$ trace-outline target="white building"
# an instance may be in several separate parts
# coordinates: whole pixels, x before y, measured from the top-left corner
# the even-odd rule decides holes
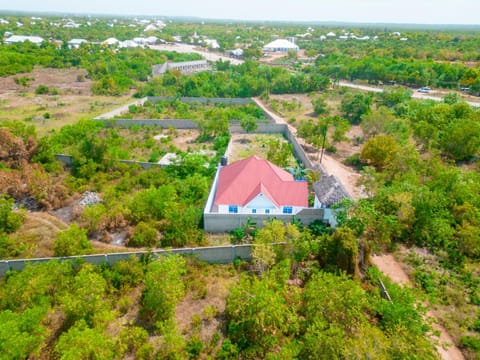
[[[87,43],[89,42],[85,39],[71,39],[68,43],[68,45],[71,50],[73,48],[78,49],[83,43]]]
[[[197,61],[175,62],[167,62],[162,64],[152,65],[152,75],[155,76],[162,75],[169,70],[177,70],[185,74],[192,74],[198,72],[211,70],[212,68],[210,64],[205,60],[195,60]]]
[[[141,46],[138,43],[132,40],[128,40],[120,42],[118,44],[119,49],[120,48],[135,48]]]
[[[113,46],[119,44],[119,40],[115,38],[110,38],[106,39],[103,43],[102,41],[102,45]]]
[[[293,215],[308,207],[308,185],[306,181],[296,181],[291,174],[269,162],[256,156],[251,157],[232,163],[221,168],[215,186],[215,197],[211,211],[222,214],[286,214]]]
[[[15,43],[28,41],[37,45],[40,45],[44,40],[43,38],[36,36],[27,36],[17,35],[13,35],[6,39],[5,38],[5,43],[8,44],[13,44]]]
[[[153,31],[154,31],[158,30],[157,26],[152,24],[150,24],[146,26],[144,30],[144,32]]]
[[[219,43],[214,39],[205,39],[201,41],[204,42],[202,43],[213,49],[219,49],[220,47]]]
[[[285,53],[289,51],[298,51],[299,47],[295,44],[292,42],[285,39],[277,39],[264,46],[263,51],[266,52],[283,52]]]

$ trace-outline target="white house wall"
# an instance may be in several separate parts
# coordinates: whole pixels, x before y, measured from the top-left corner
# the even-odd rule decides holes
[[[260,193],[252,200],[245,207],[249,213],[251,213],[251,209],[264,210],[262,211],[263,213],[265,209],[269,209],[272,211],[278,210],[276,206],[267,196],[262,193]]]
[[[245,206],[241,206],[237,205],[238,211],[236,214],[254,214],[253,211],[255,209],[257,214],[278,215],[283,215],[283,206],[277,208],[275,205],[268,197],[263,194],[259,194]],[[236,213],[230,213],[229,210],[230,205],[235,205],[237,204],[231,204],[227,205],[218,205],[218,214],[230,214],[234,217]],[[305,208],[303,207],[292,206],[292,214],[293,216]],[[269,210],[268,214],[266,212],[267,208]]]
[[[316,208],[317,209],[322,207],[322,204],[318,198],[316,194],[315,196],[314,203],[314,208]]]

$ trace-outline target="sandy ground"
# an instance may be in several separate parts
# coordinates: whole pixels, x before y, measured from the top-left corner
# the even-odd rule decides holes
[[[322,164],[329,174],[335,174],[345,187],[354,200],[364,196],[363,192],[357,185],[357,181],[360,175],[351,168],[344,165],[337,159],[329,155],[324,155]],[[432,325],[433,330],[439,333],[440,336],[432,336],[433,341],[435,342],[438,353],[443,360],[463,360],[464,356],[454,342],[452,338],[448,333],[445,328],[438,323],[438,319],[433,311],[431,310],[426,313],[426,317],[433,320]],[[404,286],[412,286],[411,281],[399,262],[390,254],[372,256],[372,263],[378,267],[382,272],[394,282]],[[253,100],[271,116],[277,123],[287,123],[284,118],[270,111],[260,99],[256,98]],[[295,133],[295,129],[289,125],[289,128]]]
[[[0,79],[0,121],[5,120],[12,121],[16,120],[27,121],[36,127],[38,133],[41,137],[54,129],[58,129],[65,125],[73,123],[83,118],[90,119],[104,112],[120,106],[132,101],[130,97],[126,96],[120,97],[92,96],[90,91],[91,81],[85,78],[86,71],[79,69],[52,69],[36,68],[30,73],[20,74]],[[58,95],[35,95],[35,89],[40,85],[44,85],[52,89],[58,89]],[[24,77],[35,79],[30,81],[28,87],[23,87],[15,83],[14,79]],[[78,77],[82,77],[82,81],[78,81]]]
[[[35,68],[32,72],[28,73],[14,75],[8,77],[0,78],[0,94],[25,91],[26,92],[33,92],[39,85],[43,85],[60,90],[60,93],[90,95],[91,81],[86,78],[87,74],[87,71],[82,69],[61,69]],[[31,78],[31,80],[28,87],[24,87],[15,83],[14,78],[22,78],[24,77]],[[83,81],[78,81],[80,77]]]
[[[339,160],[328,154],[324,154],[322,161],[322,166],[324,167],[328,174],[333,174],[340,180],[349,194],[354,199],[358,199],[365,196],[364,192],[357,186],[357,182],[360,176],[360,174],[356,172],[351,168],[344,165]],[[254,98],[253,100],[278,123],[287,124],[292,133],[296,134],[296,129],[287,122],[284,118],[273,112],[258,98]],[[309,154],[309,158],[314,163],[318,162],[317,158],[318,158],[317,154]],[[301,145],[305,147],[304,139],[298,138],[297,139]]]
[[[125,105],[113,110],[106,113],[100,115],[95,118],[98,119],[111,119],[124,114],[128,112],[129,111],[129,107],[134,105],[139,106],[141,106],[149,99],[145,97],[146,98],[139,99],[131,102]]]
[[[432,335],[432,338],[436,344],[437,350],[443,360],[461,360],[465,359],[461,351],[456,347],[452,338],[448,333],[445,328],[438,323],[438,319],[433,309],[426,312],[426,318],[433,320],[431,325],[434,331],[439,333],[439,336]],[[397,260],[391,254],[386,254],[382,255],[375,255],[371,257],[372,263],[383,273],[395,283],[405,286],[412,287],[412,284],[408,276]]]
[[[229,149],[228,158],[228,162],[234,162],[245,158],[254,155],[264,158],[266,158],[266,153],[268,149],[268,143],[273,140],[278,140],[282,142],[288,142],[279,134],[231,134],[231,144]],[[292,154],[289,164],[293,167],[295,166],[295,160]]]
[[[196,129],[190,129],[186,130],[178,129],[175,131],[177,135],[173,137],[172,142],[173,145],[180,150],[186,152],[189,150],[196,149],[202,145],[195,142],[200,135],[200,131]],[[168,133],[169,130],[164,130],[163,133]],[[209,148],[211,143],[208,143]]]

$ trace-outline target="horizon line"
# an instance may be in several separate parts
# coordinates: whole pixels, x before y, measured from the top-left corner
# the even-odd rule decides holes
[[[169,19],[186,19],[202,21],[244,22],[255,23],[280,23],[303,24],[313,24],[366,25],[374,25],[378,26],[382,25],[405,26],[418,26],[435,27],[439,26],[462,27],[471,27],[480,28],[480,24],[476,23],[432,23],[410,22],[355,21],[351,20],[306,20],[266,19],[223,18],[221,17],[205,17],[190,15],[171,15],[136,13],[127,14],[127,13],[88,12],[41,10],[22,10],[0,9],[0,15],[14,14],[37,15],[39,14],[56,16],[61,15],[67,15],[81,17],[97,16],[102,17],[119,17],[128,18],[141,16],[146,18],[159,17]]]

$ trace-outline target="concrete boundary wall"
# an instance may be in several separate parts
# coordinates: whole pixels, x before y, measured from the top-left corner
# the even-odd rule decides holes
[[[249,221],[256,224],[256,227],[262,228],[266,222],[276,219],[286,223],[291,223],[295,219],[307,226],[318,220],[323,220],[324,216],[324,209],[306,209],[312,211],[305,212],[301,212],[295,215],[291,215],[277,214],[273,216],[264,214],[223,214],[208,212],[204,212],[204,230],[207,232],[216,233],[227,232],[233,229],[241,227]]]
[[[167,165],[159,164],[159,163],[130,160],[125,160],[119,159],[121,160],[110,160],[114,163],[120,163],[128,165],[137,165],[146,170],[146,169],[150,169],[154,167],[165,167],[169,165]],[[68,167],[72,166],[73,162],[73,156],[64,154],[55,154],[54,156],[57,161],[59,161]]]
[[[163,120],[155,119],[94,119],[97,121],[102,121],[107,128],[112,127],[123,127],[127,128],[134,127],[144,127],[146,126],[157,127],[161,129],[175,128],[176,129],[198,129],[198,125],[195,121],[186,119],[161,119]]]
[[[224,103],[227,105],[242,105],[254,102],[251,98],[219,98],[197,97],[174,97],[160,96],[156,97],[154,96],[150,96],[146,98],[153,102],[164,101],[162,100],[170,101],[178,99],[182,102],[189,103],[213,104]]]
[[[194,129],[198,127],[195,122],[191,120],[140,120],[124,119],[110,120],[100,119],[97,121],[102,121],[108,127],[122,127],[145,126],[157,126],[160,128],[167,128],[172,127],[176,129]],[[283,124],[271,124],[259,123],[257,130],[253,133],[264,134],[283,134],[292,145],[294,154],[299,161],[303,164],[305,168],[312,168],[313,166],[311,162],[296,138],[291,132],[287,125]],[[131,160],[114,160],[114,161],[132,165],[138,165],[145,169],[149,169],[156,166],[162,166],[156,163],[146,162]],[[72,164],[73,157],[66,154],[55,154],[55,159],[69,166],[73,165]],[[229,128],[230,133],[246,133],[240,125],[231,125]],[[225,156],[228,157],[231,146],[230,141]]]
[[[133,256],[139,259],[150,254],[155,258],[168,255],[176,254],[186,256],[192,256],[201,261],[213,264],[222,264],[231,263],[237,258],[249,262],[252,258],[251,254],[253,245],[249,244],[247,245],[232,245],[213,247],[189,248],[183,248],[167,250],[155,250],[151,252],[142,251],[138,252],[131,252],[104,254],[64,257],[37,258],[33,259],[0,260],[0,277],[4,277],[8,271],[21,271],[28,265],[33,265],[53,260],[60,261],[83,261],[90,264],[96,265],[100,265],[104,263],[111,265],[123,260],[127,260]]]
[[[275,123],[275,119],[267,112],[262,109],[250,98],[222,98],[190,97],[167,97],[161,96],[155,97],[149,96],[151,97],[146,97],[125,105],[106,113],[99,115],[93,119],[99,121],[124,120],[115,118],[127,112],[128,112],[130,106],[134,105],[141,106],[147,101],[157,102],[165,100],[170,101],[178,99],[182,102],[187,103],[216,104],[223,103],[227,105],[240,105],[253,104],[262,110],[262,112],[269,123]],[[152,119],[146,121],[159,121],[163,122],[173,121],[176,119]],[[145,126],[139,123],[146,119],[138,119],[136,125]],[[164,124],[163,125],[166,129],[172,125]],[[192,121],[190,119],[181,121]]]

